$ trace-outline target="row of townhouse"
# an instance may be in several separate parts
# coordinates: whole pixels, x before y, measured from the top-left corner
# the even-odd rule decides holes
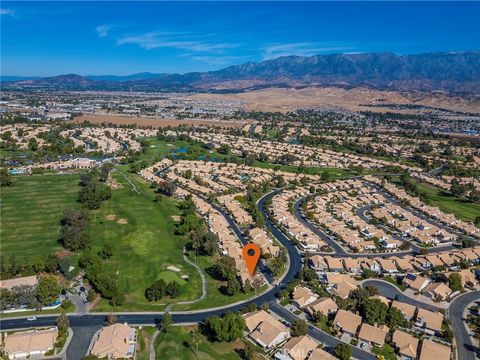
[[[329,297],[320,297],[307,287],[298,286],[291,292],[292,304],[303,311],[311,318],[316,312],[333,319],[333,327],[337,329],[344,340],[357,337],[361,348],[366,349],[372,346],[383,347],[390,337],[400,356],[405,359],[428,359],[424,349],[422,354],[422,347],[418,348],[418,339],[406,332],[398,330],[393,331],[393,336],[387,336],[391,330],[386,326],[374,326],[364,322],[361,316],[350,311],[339,309],[336,303]],[[414,322],[414,328],[417,332],[432,336],[438,335],[442,330],[442,324],[445,317],[440,313],[434,312],[395,300],[392,301],[379,295],[371,297],[378,299],[387,305],[399,310],[407,320]],[[327,275],[326,280],[330,288],[343,281],[351,281],[355,283],[354,279],[348,280],[341,280],[342,277],[348,277],[348,275],[331,274],[332,276]],[[450,359],[450,347],[431,341],[431,343],[426,343],[422,346],[432,347],[443,350],[448,356],[439,359]],[[405,346],[405,339],[417,339],[412,344],[411,348]],[[357,287],[355,285],[351,291]],[[337,293],[332,293],[337,296]]]
[[[289,328],[281,321],[267,311],[263,310],[259,310],[243,315],[246,325],[246,332],[247,338],[266,351],[273,355],[276,360],[335,360],[335,357],[321,348],[319,342],[307,335],[296,337],[291,337]]]
[[[407,237],[422,244],[429,245],[437,245],[441,243],[456,241],[457,236],[451,232],[445,230],[423,220],[414,214],[397,205],[384,201],[381,207],[373,209],[369,212],[373,217],[379,219],[385,219],[388,226],[395,229],[402,234],[403,237]]]
[[[314,197],[308,204],[308,210],[312,215],[315,221],[329,232],[337,237],[350,248],[358,252],[363,252],[377,249],[377,245],[371,238],[375,238],[379,239],[379,246],[385,250],[395,250],[401,245],[401,241],[394,239],[380,228],[373,226],[366,222],[355,214],[355,210],[363,206],[369,205],[378,204],[385,200],[381,194],[375,194],[365,185],[361,183],[353,192],[341,191],[324,194]]]
[[[218,146],[224,143],[230,144],[235,152],[240,153],[245,150],[251,153],[257,154],[264,153],[271,158],[277,159],[286,154],[293,155],[297,160],[293,162],[294,165],[321,166],[344,168],[351,166],[361,166],[368,169],[377,168],[393,165],[393,163],[388,161],[369,158],[364,156],[358,156],[354,154],[342,153],[301,145],[276,142],[234,136],[218,133],[214,134],[210,133],[195,133],[190,135],[193,139],[206,143],[213,143]],[[396,163],[394,164],[408,170],[418,170],[418,168]]]
[[[58,171],[72,169],[91,169],[98,166],[103,162],[92,159],[86,158],[74,158],[72,159],[55,161],[43,163],[37,163],[30,165],[22,166],[15,168],[15,171],[19,173],[31,173],[35,169],[39,169],[56,170]]]
[[[447,214],[443,212],[437,207],[429,206],[423,203],[419,198],[410,196],[407,192],[390,183],[384,183],[383,186],[381,180],[373,176],[368,175],[363,178],[370,182],[382,187],[393,196],[400,200],[406,201],[412,207],[423,213],[431,218],[447,225],[451,226],[464,233],[473,237],[480,238],[480,228],[476,227],[473,223],[464,221],[458,219],[452,214]]]
[[[290,190],[286,190],[272,198],[272,204],[270,208],[270,212],[277,223],[283,227],[286,233],[297,241],[301,249],[305,251],[317,251],[327,244],[321,238],[312,231],[303,225],[290,211],[290,206],[300,198],[312,194],[305,188],[300,187]],[[341,190],[354,189],[362,183],[357,180],[352,179],[350,180],[344,180],[331,183],[310,183],[317,186],[317,191],[329,194],[331,192]]]
[[[327,255],[314,255],[309,258],[309,263],[312,268],[319,272],[333,271],[334,272],[348,272],[354,274],[367,269],[377,273],[392,274],[396,274],[427,271],[437,267],[441,267],[452,270],[458,270],[460,265],[473,266],[480,264],[480,246],[473,248],[451,251],[446,251],[423,256],[415,256],[409,255],[401,256],[391,256],[387,258],[377,257],[373,258],[369,257],[355,257],[337,258]]]
[[[240,202],[235,199],[238,196],[245,196],[245,191],[240,193],[230,194],[224,195],[217,197],[217,201],[221,204],[227,209],[234,219],[237,224],[242,225],[251,225],[254,221],[252,217],[243,207]]]
[[[308,194],[308,190],[302,188],[298,188],[294,190],[286,190],[272,198],[272,204],[270,210],[272,215],[275,220],[284,230],[289,236],[297,241],[301,249],[307,251],[315,251],[320,249],[327,244],[317,235],[305,226],[290,212],[289,208],[291,205],[292,199],[296,199]]]
[[[224,255],[228,255],[234,259],[242,285],[248,280],[251,280],[247,267],[242,255],[242,251],[243,247],[240,241],[230,227],[225,217],[221,214],[207,202],[193,194],[192,199],[194,202],[197,210],[204,218],[211,232],[217,235],[219,239],[219,246],[220,252]],[[258,274],[256,276],[261,278],[262,283],[264,280],[262,275]]]

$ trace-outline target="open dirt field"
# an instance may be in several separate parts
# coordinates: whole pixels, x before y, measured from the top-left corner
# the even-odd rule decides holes
[[[443,108],[456,111],[469,112],[480,112],[480,95],[471,95],[469,99],[456,96],[451,96],[441,93],[404,92],[392,91],[385,91],[363,88],[346,89],[329,87],[330,88],[313,88],[293,89],[273,88],[258,90],[236,94],[195,94],[190,97],[198,99],[208,99],[219,98],[245,101],[246,110],[269,111],[277,111],[284,112],[300,108],[329,107],[339,108],[351,111],[392,111],[408,113],[415,113],[419,110],[396,110],[380,107],[372,107],[360,106],[364,104],[412,104]]]
[[[186,119],[182,120],[172,119],[166,119],[128,116],[112,115],[82,115],[69,122],[80,123],[85,121],[99,124],[103,123],[107,124],[124,125],[128,125],[135,124],[139,126],[158,128],[160,127],[188,125],[194,125],[198,126],[203,125],[223,127],[242,127],[249,121],[231,121],[207,119]]]

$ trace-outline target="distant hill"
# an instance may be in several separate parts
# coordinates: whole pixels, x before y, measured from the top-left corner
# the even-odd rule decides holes
[[[143,73],[138,73],[130,75],[122,75],[124,76],[118,75],[88,75],[85,77],[92,80],[113,81],[125,81],[136,80],[151,79],[158,78],[166,75],[164,74],[159,74],[147,72],[141,72]]]
[[[157,91],[161,90],[176,91],[241,91],[258,88],[269,87],[335,86],[346,87],[371,87],[381,89],[438,91],[480,93],[480,52],[439,53],[400,56],[390,53],[346,54],[319,55],[307,57],[288,56],[256,63],[252,62],[234,66],[215,71],[180,74],[164,74],[142,73],[126,76],[115,76],[111,75],[82,77],[77,75],[64,75],[46,78],[5,83],[4,88],[23,88],[32,87],[39,88],[70,89],[122,90],[137,91]]]

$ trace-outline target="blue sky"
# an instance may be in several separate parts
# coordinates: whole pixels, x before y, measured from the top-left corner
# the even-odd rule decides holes
[[[303,55],[389,51],[400,54],[407,54],[436,51],[455,51],[480,50],[480,2],[457,3],[407,2],[332,3],[326,2],[206,2],[27,2],[1,1],[1,75],[20,76],[45,76],[72,73],[84,75],[109,74],[128,74],[145,71],[163,73],[213,70],[250,61],[260,61],[290,54]]]

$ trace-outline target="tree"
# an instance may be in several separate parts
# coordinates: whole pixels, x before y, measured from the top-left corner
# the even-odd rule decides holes
[[[451,273],[448,279],[449,285],[449,286],[454,292],[457,291],[463,291],[462,281],[461,277],[459,273]]]
[[[1,169],[0,167],[0,186],[7,186],[11,185],[12,181],[12,177],[10,173],[9,173],[7,169],[2,167]]]
[[[216,151],[221,154],[228,155],[230,152],[231,147],[227,144],[221,144],[218,150]]]
[[[447,341],[451,343],[453,340],[454,335],[452,330],[451,329],[447,324],[444,329],[442,333],[442,335]]]
[[[167,285],[165,281],[162,279],[158,279],[160,280],[155,281],[151,286],[146,289],[145,293],[145,297],[146,297],[148,301],[157,301],[159,300],[166,295],[166,289]]]
[[[469,195],[468,197],[470,201],[475,202],[480,202],[480,191],[479,191],[475,189],[473,190],[471,190]]]
[[[228,280],[231,276],[236,276],[237,272],[237,270],[235,264],[235,260],[231,257],[227,255],[228,256],[223,256],[219,259],[216,262],[214,266],[214,270],[218,277],[219,277],[224,280]]]
[[[89,302],[93,302],[95,300],[96,296],[95,291],[93,289],[89,289],[87,295],[87,301]]]
[[[198,346],[201,341],[201,335],[200,331],[196,328],[190,332],[190,337],[192,341],[192,342],[196,347],[196,354],[198,357]]]
[[[38,142],[36,138],[32,137],[33,138],[30,138],[28,142],[28,146],[29,150],[33,151],[37,151],[39,147]]]
[[[164,333],[169,333],[171,329],[173,322],[171,315],[170,316],[169,312],[165,312],[163,316],[159,325],[159,330]]]
[[[343,343],[339,344],[335,347],[335,356],[341,360],[350,360],[352,355],[352,349],[350,345]]]
[[[387,315],[387,323],[390,328],[403,327],[409,327],[409,321],[406,319],[401,311],[394,307],[392,307],[388,310]]]
[[[63,310],[62,312],[56,321],[56,324],[60,333],[66,333],[68,330],[69,324],[69,320],[65,312]]]
[[[38,283],[36,292],[36,296],[39,302],[43,305],[47,305],[53,303],[58,297],[60,293],[61,289],[58,281],[56,277],[51,275],[45,275],[40,278]]]
[[[60,233],[60,241],[67,250],[76,251],[85,248],[89,242],[89,239],[86,230],[88,219],[88,214],[83,210],[68,208],[63,211],[63,216],[60,223],[61,224]]]
[[[243,358],[247,360],[253,360],[257,351],[256,350],[254,346],[249,341],[245,341],[245,346],[243,350]]]
[[[295,319],[291,324],[291,328],[290,330],[291,336],[296,337],[306,335],[308,331],[308,325],[306,321],[302,319]]]
[[[168,283],[165,289],[166,293],[167,294],[172,298],[177,298],[180,293],[180,285],[175,281],[171,281],[173,282]]]
[[[176,185],[170,182],[164,181],[159,184],[157,191],[162,194],[169,197],[173,196],[176,190]]]
[[[227,281],[227,285],[226,290],[227,295],[231,296],[236,294],[240,292],[241,288],[241,285],[236,276],[237,275],[230,274],[228,277]]]
[[[102,249],[99,252],[99,256],[104,259],[108,259],[113,256],[113,247],[112,243],[108,242],[106,242],[102,245]]]
[[[387,312],[389,307],[378,299],[366,299],[362,306],[362,312],[364,317],[368,324],[372,325],[376,324],[381,325],[385,324]]]
[[[461,238],[461,244],[462,248],[468,248],[475,247],[476,243],[476,241],[474,239],[463,236]]]
[[[246,327],[245,320],[241,315],[236,313],[228,312],[221,318],[217,316],[214,316],[207,318],[206,323],[207,328],[212,334],[217,341],[234,341],[242,337]]]

